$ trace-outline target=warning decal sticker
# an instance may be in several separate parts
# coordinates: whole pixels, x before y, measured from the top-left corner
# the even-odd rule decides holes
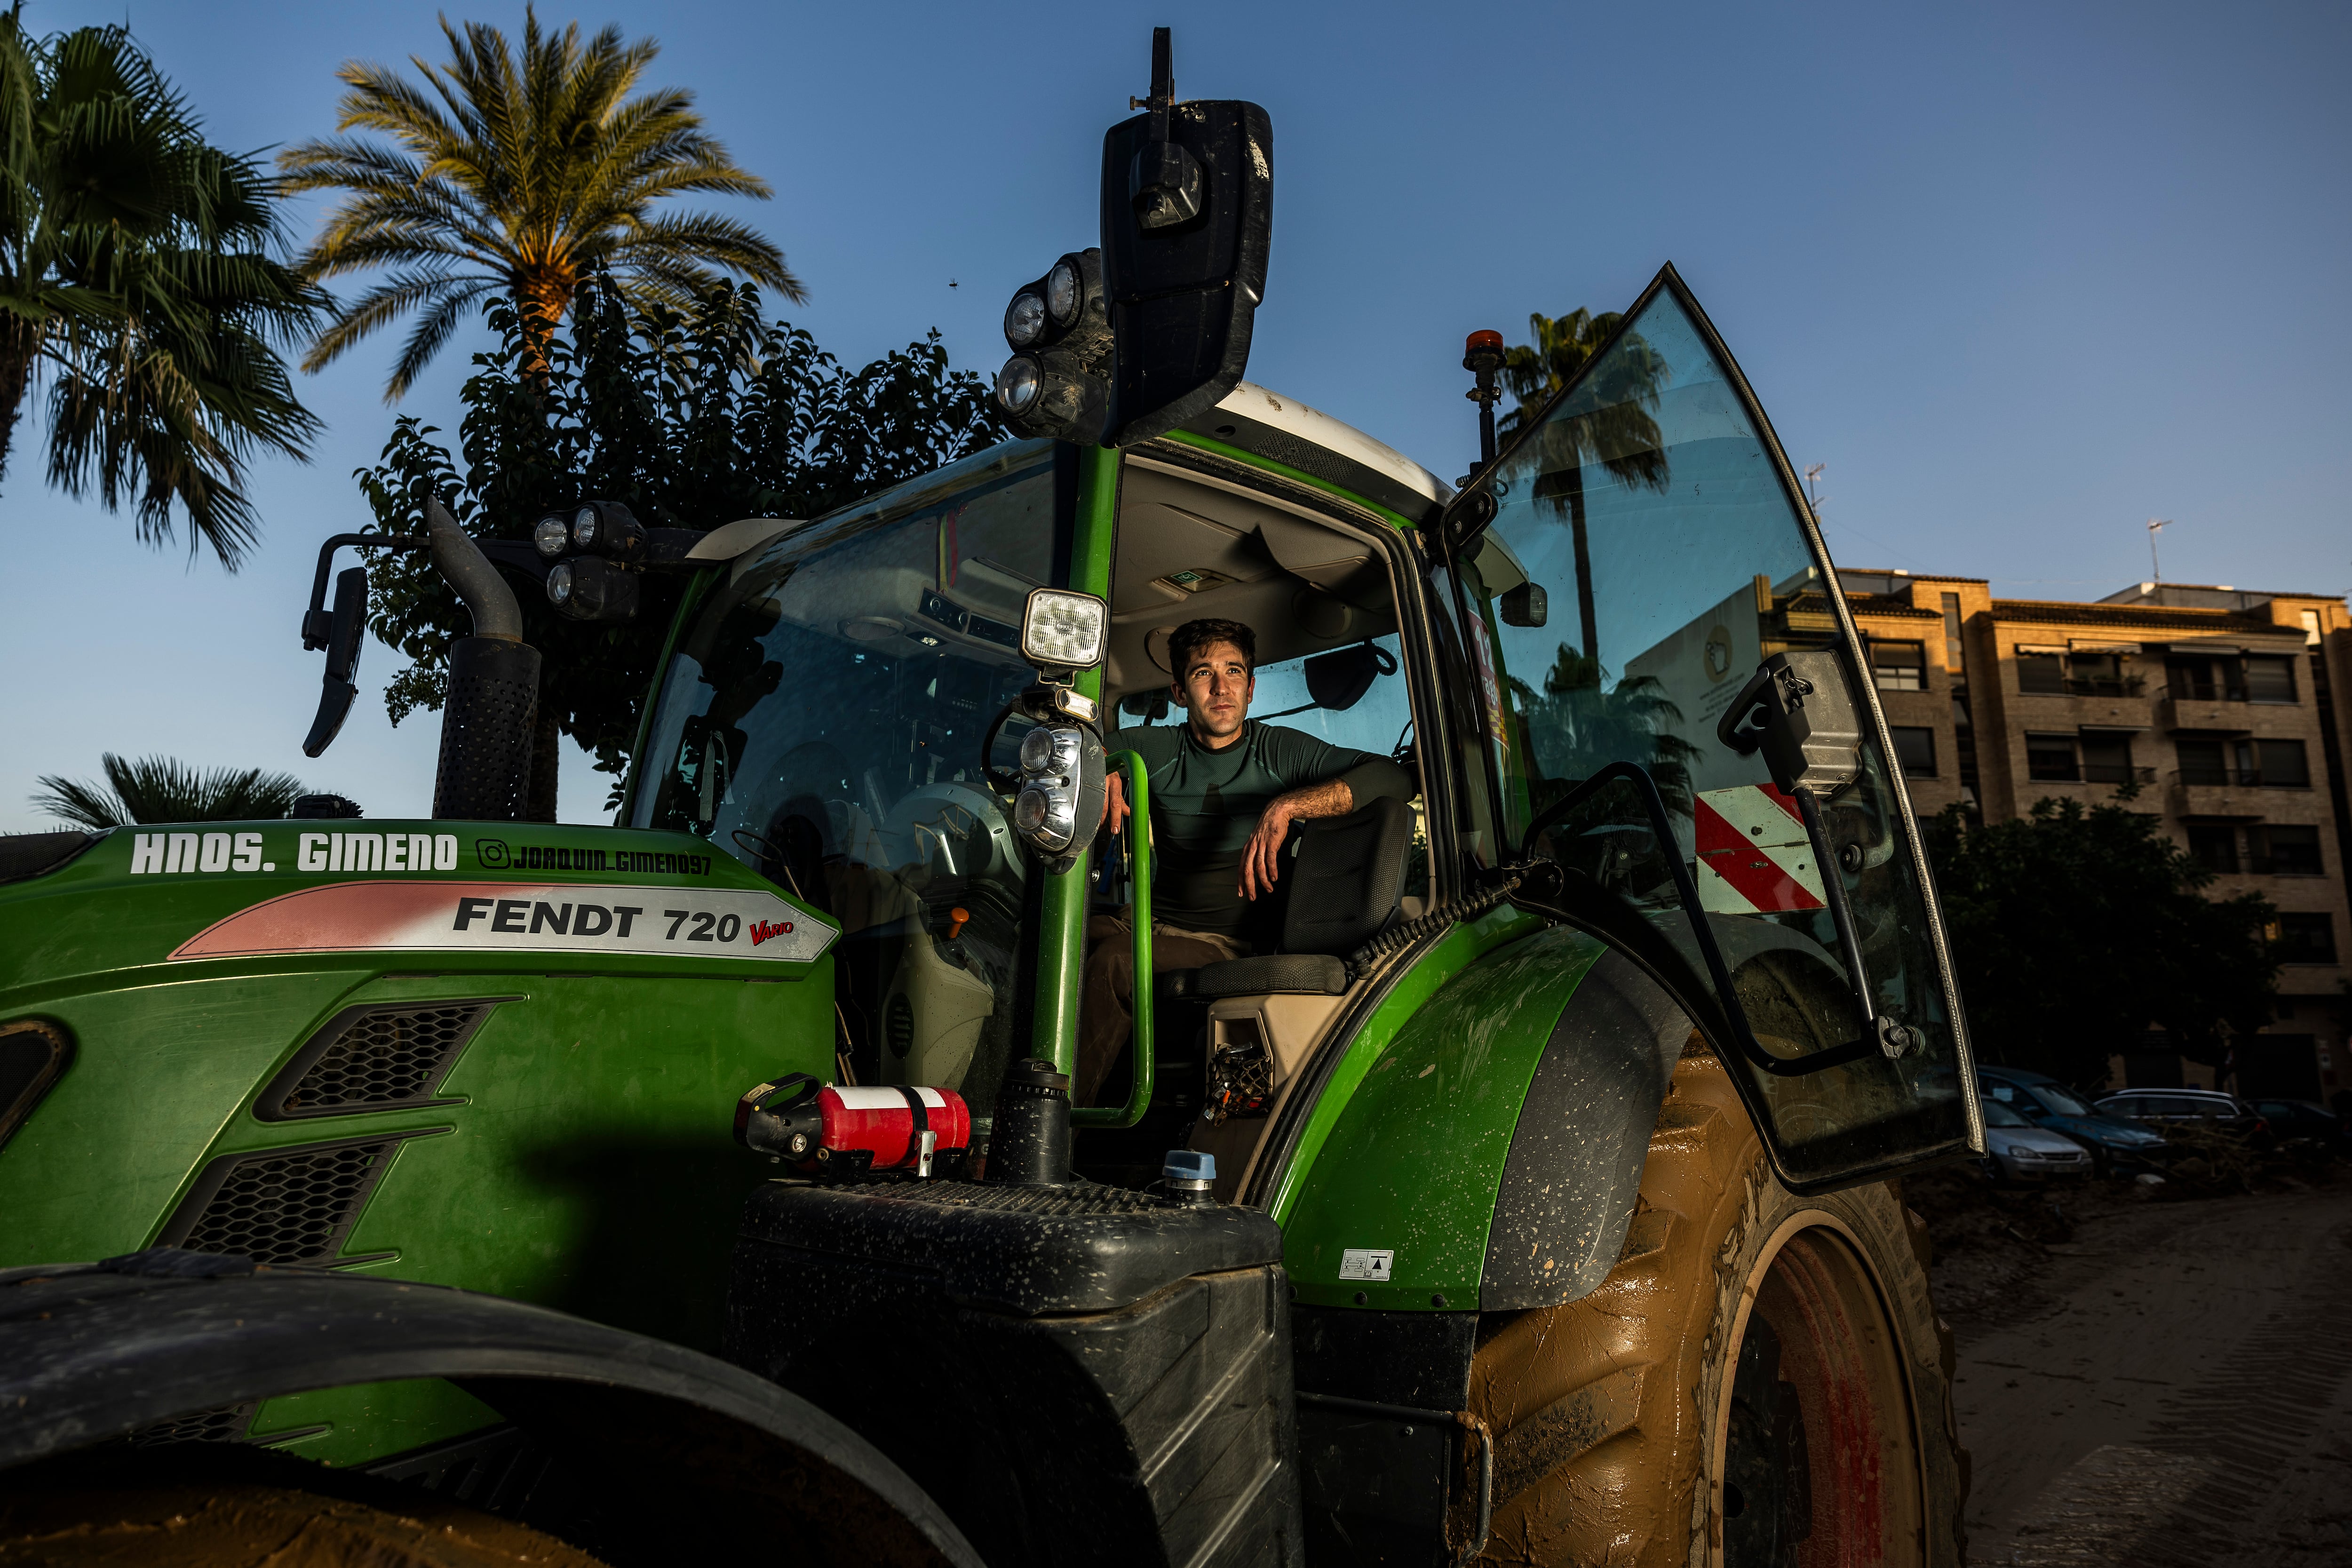
[[[1703,910],[1712,913],[1748,914],[1820,910],[1824,907],[1825,892],[1818,865],[1796,801],[1769,784],[1703,792],[1696,799],[1696,858],[1694,868]]]
[[[317,887],[284,895],[226,917],[181,945],[169,957],[186,960],[304,952],[448,950],[533,952],[666,954],[805,963],[822,956],[838,932],[833,925],[765,891],[662,887],[380,880]]]

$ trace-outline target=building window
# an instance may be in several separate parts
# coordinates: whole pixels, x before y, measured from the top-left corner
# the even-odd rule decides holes
[[[2241,869],[2235,828],[2228,826],[2190,824],[2186,828],[2189,854],[2208,869],[2221,874],[2235,874]]]
[[[2258,873],[2286,876],[2323,876],[2318,827],[2308,825],[2262,825],[2248,828],[2252,869]]]
[[[1957,676],[1963,671],[1962,622],[1959,595],[1953,593],[1943,593],[1940,597],[1944,624],[1948,669]]]
[[[2171,655],[2166,660],[2168,689],[2176,700],[2245,701],[2246,698],[2242,668],[2236,658],[2228,656],[2197,655]]]
[[[1890,726],[1898,763],[1904,775],[1908,778],[1933,778],[1937,775],[1934,729],[1927,727]]]
[[[2332,964],[2337,961],[2331,915],[2324,913],[2281,913],[2268,933],[2280,963],[2293,964]]]
[[[1924,644],[1919,642],[1894,642],[1873,639],[1870,644],[1870,656],[1875,685],[1881,691],[1917,691],[1926,689]]]
[[[2031,654],[2020,653],[2016,659],[2021,692],[2033,694],[2065,694],[2066,689],[2063,657],[2055,654]]]
[[[2266,787],[2309,788],[2311,783],[2305,743],[2296,740],[2261,740],[2237,742],[2242,763],[2250,776],[2243,781]]]
[[[2294,704],[2297,700],[2293,658],[2289,657],[2257,656],[2247,658],[2244,663],[2244,689],[2247,700],[2252,702]]]
[[[2075,750],[2075,737],[2071,734],[2029,734],[2025,737],[2029,776],[2032,780],[2075,782],[2080,776]]]
[[[2078,651],[2068,656],[2066,687],[2069,693],[2079,696],[2138,697],[2143,684],[2139,679],[2126,674],[2122,654]]]
[[[2087,731],[2081,735],[2082,777],[2085,783],[2124,784],[2137,782],[2137,776],[2132,763],[2129,734]]]
[[[2224,744],[2221,741],[2182,738],[2176,741],[2179,784],[2186,785],[2221,786],[2232,783]]]

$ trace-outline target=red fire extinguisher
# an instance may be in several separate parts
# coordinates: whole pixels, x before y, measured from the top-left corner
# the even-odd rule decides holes
[[[746,1147],[792,1163],[828,1180],[951,1177],[961,1173],[971,1142],[971,1116],[964,1100],[952,1089],[915,1086],[837,1087],[821,1084],[809,1074],[793,1073],[754,1086],[738,1100],[734,1123],[735,1139]]]

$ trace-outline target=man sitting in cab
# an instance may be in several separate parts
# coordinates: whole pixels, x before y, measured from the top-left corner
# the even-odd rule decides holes
[[[1154,971],[1187,970],[1250,953],[1254,940],[1270,940],[1275,929],[1252,919],[1257,900],[1272,893],[1279,874],[1279,854],[1292,823],[1345,815],[1376,798],[1411,799],[1415,788],[1411,775],[1394,761],[1246,717],[1255,689],[1255,635],[1250,626],[1229,619],[1196,619],[1177,627],[1167,641],[1172,700],[1187,713],[1183,725],[1121,731],[1115,744],[1139,753],[1149,776],[1155,868],[1152,893]],[[1091,1103],[1125,1048],[1131,1030],[1133,965],[1130,908],[1089,921],[1075,1102]],[[1104,815],[1115,833],[1129,816],[1122,780],[1112,773]]]

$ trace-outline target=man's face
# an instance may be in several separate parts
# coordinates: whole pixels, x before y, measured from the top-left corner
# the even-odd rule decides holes
[[[1173,694],[1188,709],[1192,728],[1203,740],[1223,741],[1236,734],[1243,726],[1254,691],[1254,677],[1241,650],[1232,642],[1213,642],[1192,651]]]

